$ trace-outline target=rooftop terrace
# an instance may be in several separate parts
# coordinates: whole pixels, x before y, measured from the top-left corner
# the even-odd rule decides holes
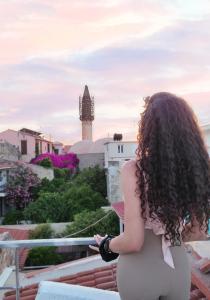
[[[91,299],[90,296],[92,292],[92,299],[97,299],[97,295],[100,300],[106,295],[106,300],[119,299],[119,295],[114,292],[117,292],[116,273],[116,262],[104,263],[101,259],[99,255],[96,255],[76,261],[55,266],[42,270],[33,271],[25,274],[19,274],[19,251],[23,248],[25,249],[42,246],[58,246],[83,245],[96,244],[93,238],[64,238],[59,239],[33,240],[5,241],[0,242],[0,248],[10,248],[15,250],[16,254],[15,285],[7,287],[5,284],[0,289],[8,290],[3,297],[3,300],[35,300],[50,299],[50,293],[56,294],[55,299],[77,299],[72,296],[79,290],[72,288],[72,285],[80,285],[82,294],[84,290],[81,286],[85,286],[94,289],[85,289],[86,298],[81,299]],[[210,273],[207,272],[210,271],[210,241],[188,243],[186,252],[187,251],[191,267],[192,283],[191,296],[190,300],[203,299],[210,299]],[[61,287],[58,283],[67,284]],[[59,296],[59,290],[63,292]],[[51,282],[53,283],[46,283],[46,280]],[[208,257],[204,261],[203,257]],[[112,292],[107,294],[107,290]],[[101,267],[97,267],[99,263]]]

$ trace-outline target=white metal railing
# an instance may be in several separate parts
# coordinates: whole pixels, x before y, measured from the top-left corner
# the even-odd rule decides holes
[[[16,300],[20,300],[20,296],[19,269],[19,250],[22,248],[33,248],[37,247],[54,246],[66,246],[93,245],[96,243],[94,239],[89,237],[87,238],[67,238],[47,239],[25,240],[16,240],[4,241],[0,241],[0,248],[5,248],[14,249],[15,251],[15,268],[16,280],[16,284],[15,288],[13,287],[0,287],[0,290],[5,289],[15,289],[16,291]]]

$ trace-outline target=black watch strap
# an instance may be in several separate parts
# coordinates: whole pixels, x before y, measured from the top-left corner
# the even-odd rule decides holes
[[[109,235],[105,237],[101,242],[99,246],[99,251],[103,260],[107,262],[111,261],[115,259],[119,256],[119,254],[111,251],[110,252],[110,248],[108,252],[107,246],[108,248],[110,240],[114,237],[114,236]],[[105,246],[106,241],[108,245]],[[109,238],[109,241],[106,240],[108,240]]]

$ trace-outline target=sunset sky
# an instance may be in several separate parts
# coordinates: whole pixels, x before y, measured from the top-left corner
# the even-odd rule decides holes
[[[116,132],[123,133],[125,139],[130,140],[136,139],[137,126],[143,103],[142,98],[159,91],[166,91],[173,92],[184,97],[192,106],[201,124],[210,123],[210,0],[69,0],[0,0],[0,131],[10,128],[17,130],[24,127],[43,132],[54,140],[71,144],[81,139],[81,126],[78,114],[78,97],[83,93],[84,85],[88,84],[90,92],[95,98],[95,120],[93,126],[93,132],[94,140],[104,137],[111,136]]]

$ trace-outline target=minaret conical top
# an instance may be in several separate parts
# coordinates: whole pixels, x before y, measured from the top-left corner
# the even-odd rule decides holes
[[[80,119],[82,122],[82,139],[85,140],[92,140],[92,122],[94,119],[94,98],[90,96],[89,90],[87,85],[85,85],[85,87],[84,92],[82,97],[79,97],[79,111]]]

